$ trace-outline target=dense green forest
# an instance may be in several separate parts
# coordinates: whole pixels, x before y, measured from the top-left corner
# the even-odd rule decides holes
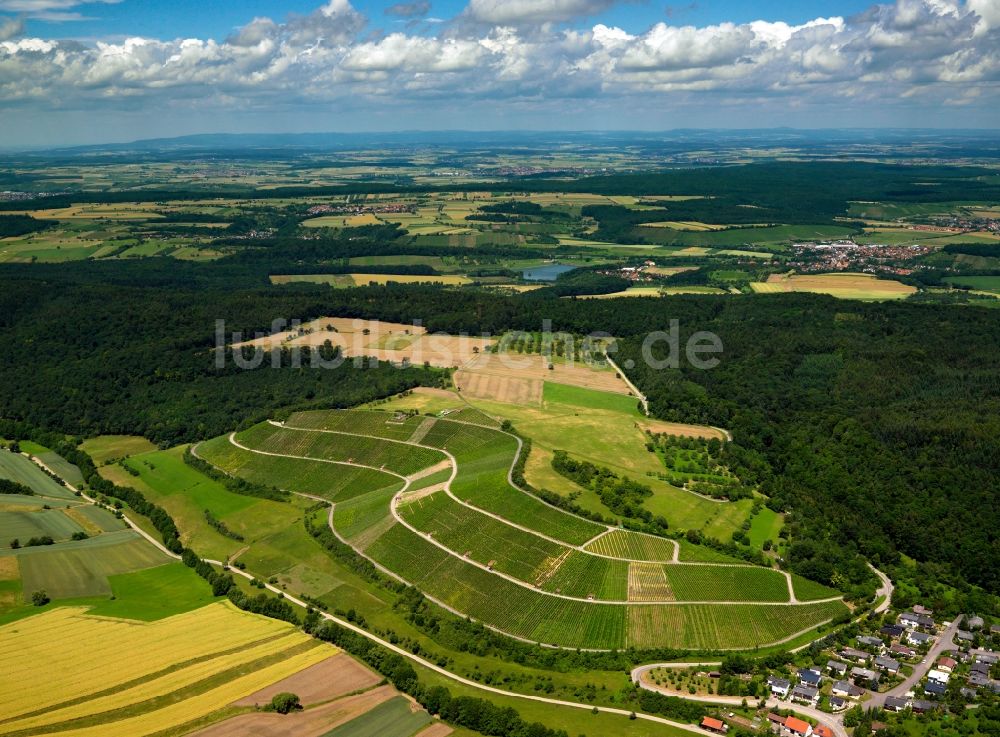
[[[39,231],[44,230],[52,226],[53,222],[40,220],[34,218],[26,215],[0,215],[0,238],[20,236]]]
[[[775,506],[789,513],[793,570],[846,587],[869,576],[860,555],[890,567],[901,552],[996,592],[1000,590],[1000,512],[994,503],[1000,488],[1000,324],[989,310],[913,304],[861,304],[808,295],[607,301],[561,299],[542,291],[515,298],[473,290],[450,291],[443,301],[440,289],[402,286],[335,291],[316,287],[232,289],[226,265],[182,266],[152,262],[87,265],[108,279],[81,279],[78,267],[0,268],[0,336],[6,349],[0,377],[0,415],[75,434],[140,433],[163,443],[204,438],[287,407],[348,405],[441,379],[434,370],[356,369],[349,363],[333,372],[309,368],[247,371],[214,369],[215,320],[225,318],[228,331],[266,331],[275,317],[306,318],[332,314],[407,322],[419,317],[432,330],[500,333],[509,329],[538,330],[544,317],[556,329],[580,334],[603,330],[619,337],[620,361],[634,360],[630,375],[649,396],[654,416],[730,427],[739,446],[754,456],[756,480]],[[643,340],[650,331],[669,330],[671,318],[680,321],[680,347],[695,330],[711,330],[721,337],[726,348],[716,369],[649,369],[642,358]]]

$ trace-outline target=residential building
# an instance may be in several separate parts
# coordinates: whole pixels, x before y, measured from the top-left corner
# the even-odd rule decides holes
[[[834,737],[832,730],[828,727],[824,725],[817,725],[814,729],[813,734],[817,737]]]
[[[716,734],[725,735],[728,731],[728,726],[720,720],[706,716],[701,723],[701,728]]]
[[[823,682],[823,677],[819,671],[812,669],[800,669],[798,672],[799,681],[800,685],[815,687],[819,686]]]
[[[961,643],[965,643],[970,644],[975,641],[975,637],[973,633],[969,631],[963,630],[959,630],[956,634],[956,639]]]
[[[979,687],[989,686],[990,680],[987,675],[977,672],[972,672],[969,677],[968,680],[969,685]]]
[[[933,637],[924,633],[913,631],[907,632],[907,641],[912,645],[918,647],[928,645],[933,641]]]
[[[943,684],[947,684],[950,679],[950,675],[943,671],[937,669],[933,669],[928,672],[927,677],[929,681],[937,682]]]
[[[957,661],[949,657],[942,657],[937,661],[936,668],[945,673],[951,674],[958,665]]]
[[[819,698],[819,689],[808,686],[799,685],[792,690],[791,699],[796,702],[811,706],[815,706],[818,702]]]
[[[991,668],[990,664],[984,663],[980,661],[971,664],[969,669],[973,672],[980,673],[988,676]]]
[[[812,737],[813,733],[813,729],[811,725],[804,721],[795,717],[790,716],[785,719],[782,734],[792,737]]]
[[[848,668],[847,664],[838,661],[830,660],[826,666],[827,669],[832,675],[841,676],[846,675]]]
[[[905,633],[906,629],[904,626],[897,624],[893,625],[887,625],[882,627],[879,631],[881,635],[889,637],[891,639],[895,639],[900,637]]]
[[[787,697],[791,689],[791,683],[789,680],[777,678],[773,676],[770,676],[767,681],[772,695],[783,699]]]
[[[924,686],[924,690],[925,694],[936,697],[940,697],[945,695],[947,691],[947,687],[945,684],[935,681],[927,681]]]
[[[860,698],[865,692],[865,690],[845,680],[839,680],[832,685],[832,694],[841,697],[855,699]]]
[[[899,672],[900,667],[900,663],[892,658],[884,657],[877,657],[873,662],[874,668],[894,675]]]
[[[990,665],[994,665],[1000,662],[1000,656],[993,653],[981,652],[976,653],[976,662]]]
[[[864,685],[870,688],[876,688],[880,680],[880,674],[874,671],[858,667],[851,669],[851,677],[855,684],[859,686]]]
[[[840,655],[843,659],[860,663],[867,663],[871,656],[869,653],[859,650],[851,648],[844,648],[840,653]]]
[[[851,705],[845,698],[838,696],[832,696],[829,700],[830,706],[834,712],[838,712],[846,710]]]
[[[971,702],[977,700],[978,696],[978,691],[974,689],[964,687],[960,689],[960,693],[967,701]]]
[[[933,616],[934,610],[926,608],[924,606],[917,604],[912,607],[912,610],[915,614],[929,616],[927,617]]]
[[[966,617],[966,627],[970,630],[979,630],[984,628],[985,623],[982,617],[976,616]]]
[[[899,644],[894,644],[889,649],[890,654],[898,658],[916,658],[918,655],[917,651],[907,646]]]
[[[923,628],[933,628],[935,625],[933,618],[927,615],[920,614],[909,612],[903,612],[898,619],[899,623],[908,629]]]
[[[889,711],[900,712],[905,710],[909,705],[908,699],[891,696],[887,696],[885,703],[885,709]]]
[[[861,635],[856,637],[856,640],[861,646],[875,650],[876,652],[880,652],[885,649],[885,644],[883,640],[873,636]]]
[[[910,705],[910,707],[914,713],[926,713],[934,710],[938,707],[935,703],[924,700],[913,700]]]

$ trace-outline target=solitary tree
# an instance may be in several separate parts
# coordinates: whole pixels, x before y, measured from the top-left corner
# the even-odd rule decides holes
[[[287,714],[302,708],[299,697],[292,693],[284,692],[275,695],[272,700],[271,705],[273,710],[281,714]]]
[[[44,590],[34,591],[32,595],[32,602],[34,606],[39,607],[44,606],[50,602],[50,598]]]

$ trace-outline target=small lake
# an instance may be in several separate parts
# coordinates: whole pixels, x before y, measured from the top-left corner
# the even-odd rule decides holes
[[[556,280],[559,275],[575,270],[578,267],[555,263],[526,269],[524,270],[522,275],[524,280],[531,281],[536,281],[551,282]]]

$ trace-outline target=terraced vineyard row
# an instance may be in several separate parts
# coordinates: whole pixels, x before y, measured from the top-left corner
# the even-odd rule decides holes
[[[331,411],[317,411],[299,412],[292,414],[286,422],[287,426],[296,428],[328,430],[374,436],[403,441],[407,440],[426,418],[419,415],[405,418],[402,422],[396,421],[396,413],[384,411],[352,410],[333,410]]]
[[[237,435],[238,441],[250,448],[272,453],[352,463],[383,469],[406,476],[446,460],[445,455],[430,449],[362,436],[312,431],[276,426],[269,423],[263,423]]]
[[[535,583],[560,557],[569,552],[568,548],[515,528],[457,503],[444,492],[440,491],[400,506],[399,511],[402,517],[422,532],[429,533],[436,540],[458,554],[529,583]]]
[[[673,542],[668,540],[627,530],[614,530],[585,546],[586,550],[602,555],[630,560],[667,562],[673,560],[675,546]]]
[[[518,585],[473,566],[437,548],[397,523],[366,548],[366,554],[448,606],[509,634],[529,640],[567,647],[595,648],[646,647],[680,647],[696,649],[750,648],[784,639],[847,610],[841,602],[802,605],[700,604],[637,604],[629,605],[578,601],[549,596]]]
[[[743,566],[739,567],[703,565],[695,566],[669,564],[664,566],[668,581],[678,601],[748,601],[785,602],[789,600],[787,581],[783,574],[773,570],[760,567]]]
[[[667,646],[688,649],[749,649],[778,642],[845,613],[848,609],[841,601],[793,606],[731,604],[641,605],[629,607],[629,646],[643,648]]]
[[[440,419],[424,439],[423,443],[437,447],[446,447],[455,456],[458,466],[458,473],[451,487],[455,496],[520,525],[573,545],[579,545],[601,533],[606,528],[588,520],[565,513],[524,492],[510,487],[508,473],[517,451],[517,442],[513,437],[487,428],[473,427]],[[466,434],[476,438],[472,443],[462,439]],[[450,445],[460,446],[464,449],[457,453]]]
[[[404,482],[393,476],[372,469],[336,465],[314,461],[260,455],[234,446],[226,435],[198,444],[197,452],[204,460],[229,473],[256,483],[320,497],[332,501],[340,501],[381,488],[401,489]]]

